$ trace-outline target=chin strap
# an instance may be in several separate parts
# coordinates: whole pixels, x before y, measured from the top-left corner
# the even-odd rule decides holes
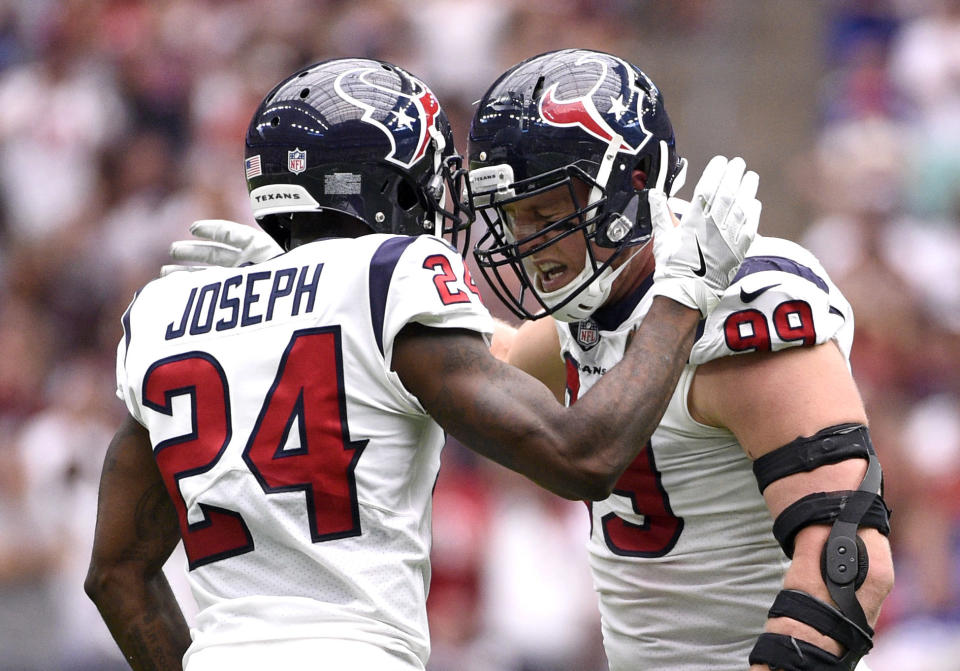
[[[439,206],[443,207],[445,187],[442,168],[443,158],[443,153],[446,143],[442,133],[433,125],[429,125],[428,132],[434,145],[433,158],[433,175],[427,187],[430,196],[435,199]],[[433,221],[424,221],[425,227],[432,223],[433,229],[429,232],[442,239],[443,231],[443,215],[438,207],[433,216]],[[457,198],[456,194],[450,194],[451,198]]]
[[[551,308],[560,304],[572,294],[576,294],[569,302],[552,312],[552,316],[560,322],[577,322],[589,318],[609,297],[613,283],[626,268],[638,255],[639,250],[643,249],[645,245],[636,248],[619,268],[606,267],[577,294],[576,290],[594,273],[590,253],[586,252],[585,267],[578,276],[559,289],[552,292],[537,292],[542,302]]]
[[[670,171],[669,160],[669,148],[666,142],[662,140],[659,143],[660,160],[659,158],[659,172],[656,185],[656,188],[661,191],[666,191],[666,180]],[[688,164],[686,158],[679,158],[680,166],[671,184],[670,191],[666,194],[672,197],[675,193],[679,191],[685,183]]]

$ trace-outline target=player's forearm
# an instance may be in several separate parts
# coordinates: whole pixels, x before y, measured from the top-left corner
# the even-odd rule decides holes
[[[525,474],[541,486],[565,498],[600,500],[608,497],[616,482],[646,443],[662,418],[689,355],[700,314],[670,299],[656,298],[641,328],[634,335],[621,362],[605,373],[602,379],[571,407],[565,410],[547,402],[534,409],[532,415],[541,421],[527,421],[519,409],[510,426],[517,428],[532,425],[536,428],[512,443],[522,447],[512,455],[516,460],[505,463],[511,468]],[[528,395],[525,400],[532,404],[533,398]]]
[[[823,524],[806,528],[797,535],[793,560],[784,580],[784,589],[802,591],[836,608],[823,579],[820,564],[822,549],[831,529]],[[856,590],[856,596],[871,627],[875,626],[884,600],[892,588],[894,579],[893,563],[888,539],[874,529],[861,529],[857,534],[864,543],[869,559],[869,568],[862,586]],[[808,625],[786,617],[767,619],[764,631],[791,636],[812,644],[834,655],[841,656],[846,652],[839,643]],[[750,667],[750,671],[769,671],[769,666],[756,664]]]
[[[698,311],[687,308],[668,298],[656,297],[640,329],[635,332],[622,360],[605,374],[601,380],[570,409],[574,412],[567,420],[583,450],[587,450],[612,473],[611,486],[647,442],[662,418],[681,374],[687,362],[700,316]]]
[[[88,592],[96,604],[111,633],[131,667],[136,671],[182,671],[182,657],[191,641],[188,626],[177,601],[167,581],[161,572],[147,582],[117,579],[88,580]]]
[[[647,441],[662,418],[681,374],[688,361],[697,326],[701,318],[700,313],[665,297],[656,297],[640,328],[632,334],[622,361],[613,369],[608,388],[603,379],[590,392],[601,390],[602,397],[598,402],[614,401],[623,396],[624,384],[634,412],[623,418],[623,409],[611,409],[611,419],[630,422],[632,435],[639,435],[643,444]]]
[[[663,415],[689,353],[700,314],[667,298],[657,298],[622,362],[610,369],[601,381],[570,408],[563,407],[548,388],[517,369],[494,359],[480,339],[454,331],[409,325],[394,342],[393,365],[407,389],[414,393],[430,414],[447,432],[475,451],[526,476],[560,496],[573,499],[606,499],[618,478],[643,447]]]

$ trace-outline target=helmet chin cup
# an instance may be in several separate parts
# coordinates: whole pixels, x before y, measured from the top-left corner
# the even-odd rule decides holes
[[[588,318],[605,303],[610,294],[614,280],[619,276],[629,261],[614,270],[607,264],[592,281],[586,282],[592,274],[590,254],[586,253],[584,269],[580,273],[563,287],[552,292],[537,291],[540,298],[551,310],[550,314],[560,322],[577,322]]]

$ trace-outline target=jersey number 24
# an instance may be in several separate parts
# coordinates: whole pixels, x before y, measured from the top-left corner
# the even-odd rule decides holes
[[[265,493],[304,491],[311,539],[317,542],[361,534],[354,470],[367,441],[350,442],[347,429],[340,330],[338,326],[299,330],[292,335],[241,456]],[[193,351],[156,361],[147,371],[143,385],[143,405],[172,417],[174,396],[190,395],[193,429],[190,433],[163,441],[154,448],[155,457],[168,492],[176,508],[190,569],[253,550],[253,539],[240,513],[218,506],[197,502],[204,519],[190,523],[179,480],[204,473],[215,467],[233,437],[229,385],[221,364],[207,352]],[[293,430],[299,437],[299,447],[284,449]]]

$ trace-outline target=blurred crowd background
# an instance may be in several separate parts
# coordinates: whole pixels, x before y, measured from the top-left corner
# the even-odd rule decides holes
[[[270,0],[0,0],[0,671],[107,671],[126,668],[82,585],[92,540],[98,477],[104,451],[125,407],[113,396],[114,356],[122,312],[136,289],[157,275],[171,241],[183,238],[195,218],[228,218],[252,224],[241,167],[243,133],[256,104],[271,85],[303,64],[329,57],[356,55],[388,59],[418,74],[435,90],[455,126],[463,152],[472,105],[501,70],[533,54],[570,45],[606,49],[638,64],[663,90],[681,154],[691,160],[691,185],[712,154],[742,155],[761,176],[762,232],[798,240],[816,252],[855,308],[857,325],[852,364],[870,415],[874,441],[885,467],[887,500],[892,508],[897,585],[884,607],[871,660],[874,671],[960,670],[960,3],[956,0],[770,0]],[[605,668],[595,601],[583,547],[589,523],[582,505],[561,500],[451,444],[435,495],[434,583],[429,602],[434,649],[430,671],[600,671]],[[167,571],[189,617],[195,612],[177,553]],[[498,316],[509,318],[491,296],[487,303]]]

